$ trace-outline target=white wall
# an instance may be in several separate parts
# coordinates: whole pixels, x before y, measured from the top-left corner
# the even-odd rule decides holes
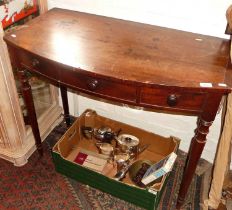
[[[226,24],[225,11],[232,1],[226,0],[142,0],[48,0],[49,8],[58,7],[75,10],[107,16],[134,21],[167,27],[214,36],[228,38],[224,33]],[[119,106],[97,101],[80,96],[69,94],[70,102],[70,109],[72,114],[78,115],[87,108],[91,108],[97,110],[99,114],[137,126],[157,133],[166,136],[174,135],[182,139],[180,147],[183,151],[188,151],[190,141],[194,133],[193,132],[196,126],[196,117],[184,116],[178,116],[151,112]],[[219,135],[220,125],[220,114],[219,114],[210,130],[208,137],[208,141],[202,156],[204,158],[211,162],[213,161]]]

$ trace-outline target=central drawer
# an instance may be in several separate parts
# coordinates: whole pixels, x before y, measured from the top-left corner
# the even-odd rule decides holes
[[[132,85],[124,83],[123,81],[108,78],[94,74],[89,73],[82,70],[84,73],[80,72],[80,70],[75,70],[74,68],[70,67],[48,60],[36,55],[34,55],[28,52],[21,51],[18,53],[18,57],[22,66],[32,72],[36,73],[41,76],[45,77],[50,80],[59,84],[59,83],[76,90],[105,98],[114,99],[118,101],[134,104],[136,103],[136,87]]]
[[[102,77],[98,75],[90,75],[86,73],[82,73],[76,70],[73,70],[67,69],[67,71],[61,71],[61,73],[60,82],[65,85],[83,92],[88,93],[102,97],[117,99],[117,101],[123,101],[131,103],[135,103],[136,101],[136,87],[125,83],[122,81],[116,81],[113,79]]]

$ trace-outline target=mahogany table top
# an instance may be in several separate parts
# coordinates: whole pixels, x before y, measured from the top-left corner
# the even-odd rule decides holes
[[[200,83],[212,83],[212,89],[230,89],[232,85],[231,79],[232,75],[231,70],[227,68],[230,62],[230,44],[229,40],[160,27],[84,13],[55,8],[35,19],[28,24],[23,26],[20,30],[9,33],[4,39],[9,43],[35,54],[65,65],[72,67],[74,71],[82,70],[97,74],[119,79],[126,81],[131,81],[141,83],[196,88],[201,88]]]

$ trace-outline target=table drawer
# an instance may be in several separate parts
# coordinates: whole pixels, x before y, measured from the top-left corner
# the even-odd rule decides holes
[[[179,110],[200,111],[202,110],[202,107],[206,98],[206,94],[201,92],[198,93],[190,91],[183,89],[157,87],[153,88],[149,87],[145,87],[141,89],[140,102],[141,105],[147,105],[153,107],[162,107],[170,109]]]
[[[66,71],[62,71],[61,73],[60,82],[71,87],[83,92],[89,93],[103,97],[115,99],[122,101],[134,103],[136,102],[136,87],[128,84],[126,84],[120,81],[117,81],[106,78],[102,78],[101,76],[95,75],[92,76],[86,73],[81,73],[75,70],[68,70]]]
[[[20,58],[20,62],[22,66],[33,72],[37,73],[50,79],[50,80],[57,81],[58,81],[59,74],[60,70],[59,65],[54,62],[48,60],[31,54],[20,51],[20,55],[19,53]]]

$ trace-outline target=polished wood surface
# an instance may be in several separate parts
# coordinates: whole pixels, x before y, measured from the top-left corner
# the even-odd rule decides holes
[[[37,55],[70,67],[75,71],[81,70],[122,80],[126,82],[131,81],[148,84],[158,84],[187,87],[199,87],[199,82],[209,82],[214,84],[214,88],[219,88],[217,83],[224,83],[226,70],[229,58],[229,40],[224,40],[212,37],[170,29],[104,17],[60,9],[54,9],[43,15],[37,18],[20,30],[15,33],[16,37],[11,34],[5,37],[8,42]]]
[[[204,148],[208,131],[215,118],[222,96],[230,92],[232,85],[232,71],[230,67],[230,41],[223,39],[154,26],[99,16],[60,9],[52,9],[47,13],[35,19],[19,30],[7,34],[4,38],[8,46],[12,64],[19,72],[30,71],[44,77],[61,88],[65,117],[69,125],[68,114],[67,88],[71,88],[88,94],[115,101],[143,107],[148,107],[161,110],[178,112],[184,114],[193,114],[199,117],[197,128],[191,142],[177,202],[177,209],[182,205],[199,159]],[[35,121],[35,114],[32,101],[29,93],[30,89],[27,79],[23,78],[21,82],[28,90],[23,90],[31,119],[37,146],[40,150],[39,132]]]

